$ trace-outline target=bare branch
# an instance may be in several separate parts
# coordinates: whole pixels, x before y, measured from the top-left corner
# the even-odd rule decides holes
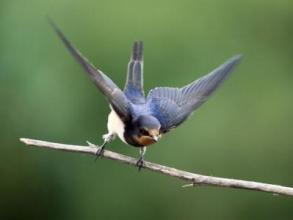
[[[202,175],[184,171],[154,163],[149,162],[145,162],[143,168],[160,173],[171,176],[187,181],[191,183],[184,186],[214,186],[231,188],[235,188],[260,191],[289,196],[293,196],[293,188],[276,185],[257,182],[241,180],[224,178]],[[88,147],[90,146],[84,146],[70,145],[50,142],[32,139],[22,138],[21,137],[20,141],[28,145],[59,150],[88,154],[95,155],[98,148]],[[105,150],[103,156],[105,158],[119,161],[131,165],[136,166],[137,159],[107,150]]]

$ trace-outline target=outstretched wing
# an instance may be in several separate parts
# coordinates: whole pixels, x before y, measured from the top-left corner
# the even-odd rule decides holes
[[[130,116],[130,112],[129,108],[130,108],[127,98],[121,90],[112,80],[99,70],[94,67],[70,42],[56,25],[50,19],[50,23],[57,34],[70,52],[73,56],[80,64],[85,70],[93,81],[99,90],[104,94],[111,105],[117,113],[121,118],[121,119],[125,121],[129,120]]]
[[[127,81],[126,82],[124,92],[126,94],[127,98],[131,100],[134,103],[141,103],[145,101],[143,86],[143,42],[141,41],[136,41],[135,43],[134,41],[132,55],[129,62],[128,67]]]
[[[213,93],[220,84],[232,71],[236,65],[240,62],[241,56],[239,55],[233,57],[227,61],[219,67],[208,74],[202,77],[188,85],[181,88],[176,88],[160,87],[152,89],[148,95],[147,99],[147,103],[151,112],[160,122],[162,127],[161,128],[162,132],[166,132],[182,123],[193,111],[206,101],[209,96]]]

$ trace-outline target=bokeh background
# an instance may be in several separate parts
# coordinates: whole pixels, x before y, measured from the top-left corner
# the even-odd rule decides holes
[[[1,0],[0,5],[0,124],[0,219],[6,220],[19,219],[71,219],[171,219],[293,219],[293,199],[287,197],[249,191],[208,187],[192,188],[182,188],[183,182],[179,180],[147,171],[138,172],[136,168],[104,159],[95,162],[93,157],[78,154],[27,147],[17,141],[20,136],[74,144],[84,144],[86,140],[101,144],[101,135],[106,132],[106,120],[109,109],[107,103],[54,34],[46,19],[47,14],[56,21],[70,40],[95,64],[123,88],[132,42],[138,39],[145,41],[145,91],[156,86],[181,86],[208,72],[235,54],[242,53],[244,58],[240,66],[209,101],[198,110],[191,119],[175,131],[165,136],[160,143],[150,147],[146,156],[147,160],[203,174],[252,180],[293,186],[292,162],[293,148],[292,144],[293,116],[293,62],[293,0],[251,0],[239,1],[227,0],[217,1],[208,0],[156,1],[70,0],[46,1],[30,0],[22,1]],[[138,155],[137,149],[126,146],[118,140],[111,144],[111,150],[134,156]]]

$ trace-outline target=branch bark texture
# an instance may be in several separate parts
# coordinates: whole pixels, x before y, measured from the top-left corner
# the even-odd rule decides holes
[[[175,168],[169,167],[154,163],[145,161],[143,168],[166,175],[170,176],[187,181],[189,184],[185,185],[185,187],[194,186],[212,186],[243,189],[259,191],[271,193],[275,195],[282,195],[293,196],[293,188],[284,186],[264,183],[251,181],[242,180],[202,175],[181,170]],[[39,140],[24,138],[20,138],[20,141],[28,145],[44,148],[73,152],[86,154],[95,155],[98,148],[87,146],[70,145]],[[103,157],[109,159],[119,161],[131,165],[136,166],[137,159],[114,152],[108,150],[104,150]]]

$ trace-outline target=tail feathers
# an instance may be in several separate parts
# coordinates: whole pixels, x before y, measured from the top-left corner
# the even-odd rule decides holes
[[[132,59],[135,60],[141,61],[143,58],[143,42],[141,41],[135,41],[133,45]]]
[[[131,58],[128,65],[128,74],[127,79],[124,90],[126,95],[131,101],[135,102],[135,103],[144,101],[143,80],[143,42],[141,41],[135,41],[133,45],[132,53]]]

